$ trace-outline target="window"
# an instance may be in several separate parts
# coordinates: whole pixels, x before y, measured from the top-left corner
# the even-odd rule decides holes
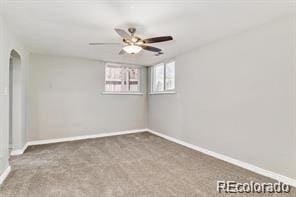
[[[161,63],[156,65],[151,68],[151,91],[152,93],[156,93],[167,92],[167,93],[174,92],[175,88],[175,62],[173,61],[166,63]]]
[[[112,64],[108,63],[105,68],[105,92],[130,93],[134,93],[138,92],[138,94],[141,90],[140,86],[140,82],[141,68],[132,66],[116,64]]]

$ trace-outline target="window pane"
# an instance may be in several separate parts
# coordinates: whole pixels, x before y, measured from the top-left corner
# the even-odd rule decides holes
[[[105,70],[105,91],[121,91],[122,89],[122,76],[123,78],[122,68],[120,67],[107,66]]]
[[[129,68],[128,71],[128,80],[127,87],[128,85],[128,90],[134,92],[140,91],[140,80],[139,82],[140,74],[140,69],[138,68]]]
[[[166,90],[174,90],[175,88],[175,62],[169,62],[171,63],[167,63],[165,68],[166,70],[165,74],[166,72],[165,84]]]
[[[164,64],[160,64],[153,67],[153,84],[152,82],[153,92],[165,91],[164,90]]]

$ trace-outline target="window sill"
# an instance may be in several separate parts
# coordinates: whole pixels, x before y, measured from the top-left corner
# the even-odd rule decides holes
[[[176,91],[165,91],[161,92],[151,92],[148,94],[153,95],[167,94],[176,94]]]
[[[144,95],[144,93],[140,92],[102,92],[103,95]]]

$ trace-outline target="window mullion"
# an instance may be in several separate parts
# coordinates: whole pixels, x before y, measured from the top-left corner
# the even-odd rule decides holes
[[[127,82],[126,80],[128,91],[131,91],[130,86],[130,70],[128,69],[126,69],[126,76]]]
[[[121,67],[121,91],[125,90],[124,89],[124,84],[125,76],[124,67]]]
[[[150,91],[153,92],[154,92],[154,67],[152,67],[151,70],[151,75],[152,79],[150,83]]]
[[[164,78],[163,76],[164,83],[163,81],[164,85],[164,91],[166,91],[166,64],[164,64],[164,70],[163,74],[164,72]]]

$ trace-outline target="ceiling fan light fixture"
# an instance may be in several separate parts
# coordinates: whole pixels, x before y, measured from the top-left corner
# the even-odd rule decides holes
[[[135,54],[139,53],[142,49],[140,46],[132,45],[128,45],[124,47],[123,50],[127,53],[131,54]]]
[[[120,36],[123,42],[124,46],[120,51],[118,54],[120,55],[129,54],[135,54],[139,53],[142,49],[146,51],[157,53],[154,55],[159,55],[163,54],[162,50],[159,48],[148,45],[149,44],[150,44],[169,41],[173,40],[173,36],[162,36],[143,39],[137,36],[135,36],[136,28],[128,28],[128,32],[122,29],[116,28],[115,29],[116,33]],[[88,43],[91,45],[110,45],[119,44],[121,43]]]

